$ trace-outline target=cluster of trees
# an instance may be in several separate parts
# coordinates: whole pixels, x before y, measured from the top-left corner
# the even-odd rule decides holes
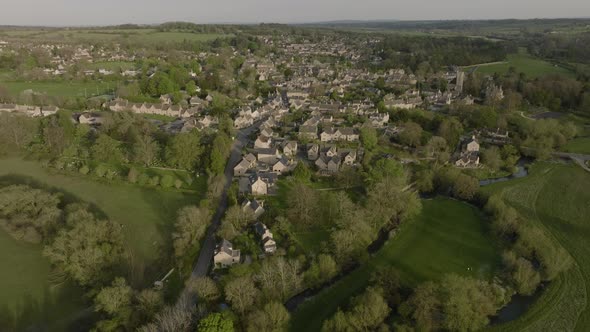
[[[49,239],[56,231],[62,221],[61,194],[55,194],[39,189],[35,189],[25,185],[12,185],[0,189],[0,226],[12,236],[16,239],[34,243],[40,243],[45,239]]]
[[[437,71],[442,67],[451,64],[463,66],[504,60],[506,55],[514,51],[514,46],[504,42],[497,42],[476,38],[459,37],[451,38],[428,37],[395,35],[387,35],[382,42],[375,49],[378,55],[384,59],[383,64],[384,68],[398,68],[402,65],[420,76],[424,76]]]
[[[515,291],[521,294],[530,295],[536,290],[541,282],[553,280],[561,272],[568,269],[572,264],[572,257],[564,249],[544,234],[542,230],[523,219],[515,209],[509,206],[499,196],[492,196],[488,201],[485,208],[486,212],[491,215],[491,223],[494,234],[498,237],[505,248],[502,256],[505,269],[506,278]]]
[[[460,331],[473,331],[480,330],[489,324],[489,317],[495,315],[499,309],[509,301],[511,293],[500,285],[495,283],[451,274],[445,276],[438,282],[429,281],[418,286],[407,300],[399,306],[399,312],[405,321],[396,324],[397,329],[410,331],[412,327],[421,331],[435,331],[439,330]]]

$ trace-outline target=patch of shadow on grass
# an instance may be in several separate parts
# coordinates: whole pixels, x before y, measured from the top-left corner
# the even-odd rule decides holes
[[[53,292],[46,288],[41,300],[36,300],[29,295],[22,299],[17,309],[11,308],[6,306],[0,307],[0,326],[2,331],[10,332],[14,331],[41,332],[61,331],[68,332],[89,331],[94,325],[97,319],[92,307],[83,308],[82,306],[75,311],[62,314],[60,311],[63,307],[64,302],[70,301],[74,298],[80,298],[83,296],[80,290],[74,285],[66,285]]]

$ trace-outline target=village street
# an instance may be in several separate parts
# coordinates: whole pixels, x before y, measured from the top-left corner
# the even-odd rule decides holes
[[[249,135],[259,128],[261,121],[251,126],[238,131],[233,143],[231,153],[226,166],[224,173],[226,180],[222,194],[219,200],[219,204],[216,211],[211,224],[208,229],[198,258],[193,269],[192,277],[199,277],[206,276],[210,267],[213,257],[216,243],[215,234],[220,224],[225,211],[228,207],[227,192],[232,183],[234,166],[239,162],[242,157],[242,148],[246,146],[249,140]]]

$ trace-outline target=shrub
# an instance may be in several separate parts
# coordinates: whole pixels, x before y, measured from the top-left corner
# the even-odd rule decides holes
[[[106,178],[109,180],[113,180],[118,174],[115,170],[108,170],[106,174]]]
[[[178,189],[180,189],[182,187],[183,183],[181,180],[177,179],[176,179],[174,183],[174,186]]]
[[[167,174],[162,177],[161,182],[162,187],[167,188],[171,188],[174,184],[174,179],[171,175]]]
[[[104,165],[99,165],[95,170],[95,174],[99,177],[104,177],[106,174],[108,170],[107,169]]]
[[[147,185],[150,181],[150,179],[148,175],[144,173],[143,173],[139,175],[138,179],[138,183],[141,185]]]
[[[158,186],[160,184],[160,180],[159,176],[155,176],[150,179],[150,184],[153,186]]]
[[[79,169],[79,171],[81,174],[86,175],[90,172],[90,170],[88,166],[85,165],[83,166]]]

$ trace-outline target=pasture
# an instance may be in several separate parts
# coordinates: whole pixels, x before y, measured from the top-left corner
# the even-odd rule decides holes
[[[345,306],[350,298],[363,291],[367,286],[372,273],[380,267],[392,266],[398,269],[403,283],[411,287],[428,280],[437,280],[444,274],[453,273],[487,279],[491,279],[499,263],[499,255],[494,244],[487,235],[486,225],[481,218],[480,212],[474,207],[461,202],[445,198],[437,198],[430,200],[424,200],[422,213],[414,220],[405,225],[394,238],[390,240],[364,264],[299,307],[292,317],[291,331],[320,331],[323,321],[331,317],[339,307]]]
[[[567,76],[573,76],[573,73],[567,69],[527,54],[525,50],[521,50],[515,54],[508,55],[507,59],[503,62],[466,67],[466,71],[477,66],[476,72],[481,74],[492,75],[496,73],[503,75],[509,72],[510,67],[514,67],[517,73],[523,72],[528,78],[534,78],[549,74],[559,74]]]
[[[588,331],[590,327],[590,308],[588,308],[588,287],[590,287],[590,249],[588,242],[590,235],[590,174],[576,165],[541,163],[532,166],[528,177],[483,187],[483,191],[489,194],[497,194],[519,211],[526,221],[541,228],[570,253],[574,260],[574,266],[548,285],[539,298],[527,311],[524,315],[514,321],[493,327],[492,331]]]

